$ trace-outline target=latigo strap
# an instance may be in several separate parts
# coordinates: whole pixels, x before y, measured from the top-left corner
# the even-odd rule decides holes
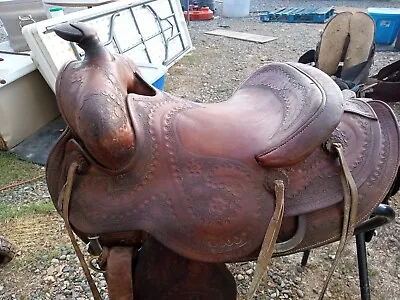
[[[106,273],[109,297],[112,300],[116,299],[121,300],[133,300],[133,294],[132,261],[134,257],[134,248],[130,247],[113,247],[110,251],[107,261],[107,273]]]
[[[276,241],[281,225],[283,216],[284,208],[284,184],[282,180],[275,180],[275,193],[276,201],[275,210],[273,215],[271,219],[266,233],[263,242],[257,261],[255,272],[253,279],[246,297],[247,300],[249,300],[252,298],[262,279],[265,274],[271,259]]]
[[[100,294],[92,277],[88,266],[86,262],[83,254],[80,249],[70,224],[69,219],[69,205],[74,181],[76,172],[80,166],[74,161],[69,168],[66,182],[60,194],[60,199],[62,199],[62,205],[63,217],[64,223],[72,244],[79,260],[92,293],[95,300],[101,300]]]
[[[344,155],[344,152],[342,144],[335,142],[328,142],[326,145],[327,150],[337,154],[338,156],[341,168],[341,181],[343,189],[344,201],[344,216],[341,237],[335,257],[320,294],[319,300],[322,300],[334,271],[336,268],[347,243],[352,237],[354,232],[357,214],[358,198],[358,193],[356,184],[352,176]]]

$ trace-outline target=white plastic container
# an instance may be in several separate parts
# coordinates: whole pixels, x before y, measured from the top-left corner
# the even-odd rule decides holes
[[[0,54],[4,60],[0,62],[0,79],[4,79],[5,83],[0,84],[0,150],[10,150],[24,140],[30,136],[40,128],[58,116],[59,112],[54,94],[48,86],[29,56],[14,55],[8,54]],[[4,42],[0,44],[0,50],[7,51],[14,51],[8,42]]]
[[[250,0],[223,0],[223,10],[222,15],[225,17],[229,17],[233,18],[244,17],[249,16],[250,6]]]
[[[59,7],[51,7],[49,11],[51,18],[54,18],[59,17],[64,15],[63,8]]]

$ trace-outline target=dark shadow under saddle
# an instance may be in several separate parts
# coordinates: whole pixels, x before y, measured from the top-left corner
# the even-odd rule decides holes
[[[101,245],[109,247],[134,245],[144,231],[178,254],[191,259],[209,262],[229,262],[256,258],[274,211],[275,203],[274,182],[281,179],[285,187],[284,215],[274,255],[284,255],[320,246],[340,239],[343,220],[343,191],[339,158],[327,148],[327,143],[334,142],[340,144],[358,191],[357,224],[366,219],[389,192],[395,179],[399,165],[399,130],[393,111],[383,102],[356,98],[348,91],[343,93],[329,76],[313,67],[297,63],[269,63],[252,74],[226,102],[205,104],[182,99],[156,89],[145,82],[132,62],[117,54],[110,54],[100,43],[95,33],[81,24],[64,24],[57,29],[57,35],[76,43],[86,51],[85,60],[67,63],[57,78],[56,94],[59,108],[68,127],[51,152],[46,168],[49,191],[57,209],[61,214],[63,197],[58,197],[65,187],[68,171],[73,162],[78,165],[69,204],[69,221],[76,234],[84,241],[97,236]]]

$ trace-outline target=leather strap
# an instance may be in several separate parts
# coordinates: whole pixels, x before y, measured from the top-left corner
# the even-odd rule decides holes
[[[94,300],[101,300],[100,294],[92,277],[88,266],[75,238],[73,231],[70,225],[69,218],[69,205],[74,181],[76,172],[79,167],[78,163],[73,162],[69,168],[66,182],[61,192],[64,195],[60,195],[60,199],[62,199],[62,209],[65,226],[77,256],[79,260],[87,280],[90,288],[93,295]]]
[[[274,213],[271,219],[263,241],[263,243],[258,257],[254,275],[250,287],[246,296],[246,300],[250,300],[254,294],[265,274],[271,259],[278,234],[280,229],[283,216],[284,208],[284,184],[282,180],[275,180],[275,193],[276,201]]]
[[[347,196],[349,197],[350,201],[349,223],[347,230],[347,240],[351,239],[354,233],[356,225],[357,212],[358,204],[358,191],[356,183],[354,179],[351,174],[351,172],[346,161],[342,144],[339,143],[334,145],[338,151],[339,159],[342,169],[341,179],[343,188],[345,187],[348,192]]]
[[[110,249],[109,255],[107,261],[107,266],[106,277],[108,289],[109,297],[110,300],[133,300],[133,291],[132,268],[133,253],[134,249],[131,247],[114,247]]]
[[[319,297],[319,300],[323,299],[329,283],[332,276],[338,264],[344,249],[347,243],[352,237],[354,232],[357,214],[358,198],[358,192],[356,184],[352,176],[349,168],[345,159],[343,147],[340,143],[334,142],[326,148],[331,151],[336,151],[338,156],[341,167],[341,181],[343,190],[344,198],[344,214],[342,230],[341,237],[335,256],[335,258],[330,269],[325,281]]]

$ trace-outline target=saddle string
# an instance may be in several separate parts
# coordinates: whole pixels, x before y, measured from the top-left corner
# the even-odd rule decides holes
[[[341,237],[333,262],[326,278],[322,289],[320,293],[319,300],[322,300],[328,287],[329,283],[338,264],[346,245],[353,235],[356,223],[358,200],[358,193],[356,184],[345,159],[343,147],[341,143],[334,142],[330,147],[326,147],[331,151],[335,151],[338,156],[341,168],[341,180],[344,196],[344,210],[343,223]]]
[[[76,172],[79,167],[78,163],[73,162],[69,168],[66,182],[61,192],[59,199],[62,199],[62,213],[66,229],[77,256],[79,260],[92,293],[95,300],[101,300],[101,296],[91,275],[89,268],[81,251],[75,237],[69,221],[69,205],[72,191],[72,187],[74,182]]]
[[[281,225],[283,217],[284,207],[284,184],[282,180],[275,180],[275,195],[276,201],[274,213],[271,219],[267,229],[257,261],[253,278],[250,287],[246,296],[246,300],[250,300],[252,298],[265,274],[271,259],[276,241]]]

